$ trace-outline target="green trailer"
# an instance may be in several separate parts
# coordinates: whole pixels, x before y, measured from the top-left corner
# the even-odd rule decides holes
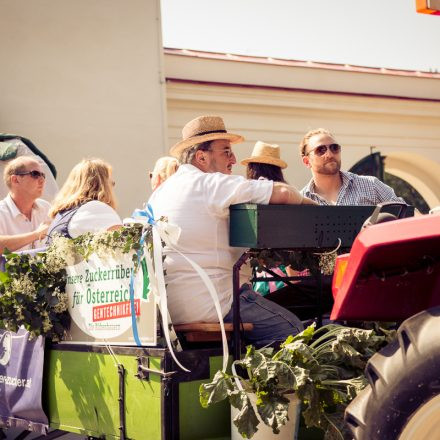
[[[142,439],[223,439],[230,438],[230,410],[228,405],[220,404],[204,410],[199,403],[198,390],[200,384],[208,379],[221,367],[223,353],[218,349],[198,349],[186,350],[178,354],[178,358],[191,372],[187,373],[178,369],[166,348],[112,347],[110,353],[107,347],[57,344],[46,350],[43,389],[43,399],[51,428],[97,438]]]

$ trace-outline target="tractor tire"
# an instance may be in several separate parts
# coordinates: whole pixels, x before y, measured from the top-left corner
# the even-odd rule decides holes
[[[435,307],[408,318],[399,328],[397,339],[372,357],[368,363],[365,372],[370,385],[360,393],[346,409],[345,420],[355,440],[401,440],[440,439],[440,307]]]

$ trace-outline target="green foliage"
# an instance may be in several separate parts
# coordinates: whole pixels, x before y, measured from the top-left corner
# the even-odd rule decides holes
[[[333,273],[335,261],[338,252],[339,248],[335,249],[323,250],[322,253],[313,253],[306,251],[276,250],[272,249],[256,250],[250,262],[251,267],[255,268],[259,272],[263,271],[265,267],[270,268],[276,267],[281,265],[290,266],[295,269],[301,271],[308,268],[312,275],[316,275],[321,272],[321,273],[329,275]]]
[[[250,402],[249,397],[245,392],[235,390],[229,393],[229,398],[231,405],[238,409],[239,411],[238,415],[234,418],[233,422],[236,426],[238,430],[244,438],[250,438],[254,435],[257,430],[257,425],[260,423]]]
[[[257,396],[256,408],[263,422],[272,428],[275,434],[286,423],[289,402],[284,394],[294,392],[302,402],[304,419],[307,427],[318,427],[326,432],[326,439],[344,438],[343,415],[346,405],[368,384],[363,372],[369,358],[390,340],[391,334],[388,330],[386,335],[380,335],[374,330],[366,330],[331,324],[316,330],[314,324],[295,336],[289,336],[276,353],[272,348],[256,349],[252,346],[248,346],[244,358],[234,362],[234,366],[239,367],[247,373],[246,377],[229,375],[219,371],[210,383],[200,385],[200,400],[203,407],[228,398],[231,404],[240,411],[233,421],[244,438],[251,438],[257,430],[258,421],[248,396],[251,392]],[[238,378],[244,390],[239,389],[235,378]]]
[[[142,225],[135,224],[115,231],[107,231],[96,234],[89,233],[74,239],[55,237],[52,244],[46,251],[34,255],[5,252],[6,263],[4,272],[0,272],[0,327],[16,332],[20,326],[24,326],[32,338],[42,335],[57,342],[62,339],[66,330],[70,324],[70,316],[68,312],[68,300],[65,292],[66,274],[66,266],[78,263],[82,258],[86,259],[94,252],[101,256],[116,256],[118,252],[127,253],[133,250],[138,251],[142,230]],[[151,246],[151,227],[146,232],[146,244]]]
[[[94,252],[101,256],[116,256],[119,252],[126,253],[140,250],[140,241],[142,233],[142,225],[138,224],[133,224],[114,231],[105,231],[97,234],[87,233],[76,238],[71,241],[74,248],[74,253],[86,259]],[[152,243],[152,237],[151,228],[146,229],[146,237],[145,239],[147,243]],[[136,256],[134,256],[134,261],[137,262]]]
[[[6,272],[1,273],[0,292],[0,327],[16,332],[20,326],[24,326],[29,332],[31,337],[43,335],[58,341],[64,332],[64,328],[68,327],[70,320],[67,310],[67,300],[64,293],[66,277],[66,271],[62,269],[55,272],[51,271],[46,264],[46,253],[39,253],[33,256],[27,254],[5,253],[6,263]]]

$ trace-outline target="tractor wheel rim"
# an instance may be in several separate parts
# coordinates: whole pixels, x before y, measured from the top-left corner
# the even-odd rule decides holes
[[[425,403],[414,413],[405,426],[398,440],[430,439],[440,438],[440,394]]]

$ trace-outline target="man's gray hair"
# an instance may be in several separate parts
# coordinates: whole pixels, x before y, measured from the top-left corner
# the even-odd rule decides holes
[[[187,149],[186,149],[180,154],[179,159],[180,164],[192,164],[193,161],[195,156],[196,152],[200,150],[202,151],[206,151],[210,150],[211,144],[214,141],[207,141],[202,143],[196,144],[191,147]]]

